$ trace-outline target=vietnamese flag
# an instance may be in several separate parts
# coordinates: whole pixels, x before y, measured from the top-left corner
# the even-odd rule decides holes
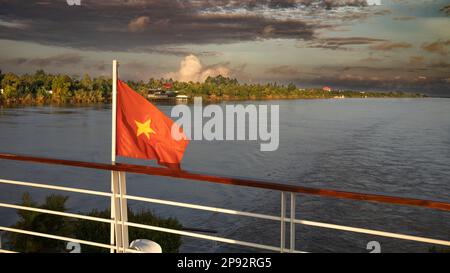
[[[184,134],[176,124],[156,107],[146,99],[134,91],[126,84],[118,79],[117,86],[117,119],[116,124],[117,128],[116,135],[116,152],[118,156],[152,160],[156,159],[160,165],[168,166],[169,168],[180,169],[180,164],[189,141]],[[178,141],[172,137],[172,126],[176,126],[176,130],[181,133]]]

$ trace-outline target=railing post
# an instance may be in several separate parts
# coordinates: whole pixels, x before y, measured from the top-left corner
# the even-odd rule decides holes
[[[296,197],[295,193],[291,193],[291,197],[290,195],[291,200],[290,215],[291,216],[290,221],[290,251],[292,254],[295,250],[295,231],[296,223],[295,225],[296,213]]]
[[[120,224],[121,218],[120,201],[117,195],[120,193],[119,180],[119,173],[115,171],[112,171],[112,193],[113,195],[111,201],[111,212],[112,218],[114,222],[111,229],[111,239],[112,245],[115,245],[116,252],[120,252],[121,248],[123,247],[122,234],[122,229]],[[115,240],[115,244],[114,243]]]
[[[281,222],[280,233],[280,252],[283,253],[284,253],[285,245],[285,225],[286,203],[286,196],[285,192],[281,192],[281,219],[280,224]]]
[[[122,240],[122,245],[124,249],[124,253],[126,250],[129,246],[128,226],[124,223],[128,221],[128,218],[127,200],[125,196],[126,194],[126,173],[124,172],[119,172],[119,179],[120,201],[120,205],[121,213],[120,218],[122,225],[121,224]]]

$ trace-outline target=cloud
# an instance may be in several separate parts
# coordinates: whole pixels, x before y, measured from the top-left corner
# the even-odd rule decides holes
[[[15,20],[7,21],[0,19],[0,27],[8,28],[13,29],[20,30],[24,30],[28,28],[29,27],[29,23],[23,20]]]
[[[373,8],[363,9],[367,2],[363,0],[244,0],[214,0],[206,1],[194,0],[172,1],[138,0],[129,1],[113,0],[83,0],[81,7],[69,7],[65,1],[50,0],[38,3],[27,0],[0,0],[0,19],[6,23],[0,24],[0,38],[18,41],[29,41],[47,45],[53,45],[92,50],[106,50],[137,51],[145,47],[174,46],[193,44],[220,44],[267,39],[315,40],[315,31],[339,25],[334,20],[351,20],[366,17],[374,12]],[[29,22],[27,31],[11,31],[12,26],[19,26],[18,22]],[[322,18],[317,20],[312,18]]]
[[[400,21],[407,21],[414,20],[417,18],[413,16],[396,16],[398,17],[393,17],[393,20]]]
[[[269,68],[265,71],[265,73],[274,75],[287,76],[291,77],[299,73],[300,72],[298,68],[288,65],[280,65],[282,66],[277,66]]]
[[[432,53],[439,54],[444,56],[448,55],[449,51],[450,44],[450,40],[442,41],[444,40],[439,40],[439,41],[428,43],[426,43],[422,44],[421,48],[426,51]]]
[[[221,52],[213,51],[198,51],[194,53],[191,53],[195,51],[186,48],[172,47],[152,47],[144,49],[144,51],[150,53],[154,53],[164,55],[169,55],[183,57],[192,54],[196,56],[207,57],[216,57],[222,55],[222,53]]]
[[[336,50],[351,50],[352,46],[369,45],[378,43],[383,42],[387,42],[387,40],[383,39],[367,37],[327,37],[321,38],[306,43],[306,46],[312,48],[318,48]]]
[[[365,63],[377,63],[383,61],[380,58],[370,57],[362,59],[361,58],[360,62]]]
[[[166,74],[166,78],[172,78],[184,82],[203,82],[210,76],[212,77],[220,75],[227,77],[231,75],[231,71],[225,64],[220,64],[207,67],[204,67],[200,60],[196,56],[192,55],[188,55],[181,61],[179,71]]]
[[[412,44],[404,42],[386,42],[377,45],[371,46],[370,49],[380,51],[390,51],[398,49],[404,49],[411,48],[412,46]]]
[[[323,67],[320,69],[311,71],[310,76],[301,79],[298,84],[299,86],[306,83],[318,86],[329,85],[335,88],[369,90],[379,90],[394,91],[398,90],[439,94],[448,96],[449,84],[446,80],[449,76],[444,72],[438,74],[427,71],[423,74],[419,71],[402,71],[400,67],[349,67],[345,69],[331,67]]]
[[[409,64],[414,65],[419,65],[423,63],[425,59],[423,56],[411,56],[409,60]]]
[[[128,25],[128,30],[131,32],[142,32],[146,30],[150,22],[150,18],[147,16],[141,16],[131,20]]]
[[[76,64],[80,63],[83,59],[83,56],[73,53],[68,53],[42,58],[33,58],[29,59],[25,58],[15,58],[6,60],[6,63],[16,65],[28,65],[40,67],[57,66],[64,66]]]
[[[450,5],[448,5],[442,8],[441,7],[441,11],[448,15],[450,15]]]
[[[448,63],[444,61],[440,60],[440,61],[433,62],[433,63],[429,65],[429,67],[439,69],[450,69],[450,63]]]

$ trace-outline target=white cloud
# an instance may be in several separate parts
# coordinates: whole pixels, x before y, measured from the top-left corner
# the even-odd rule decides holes
[[[223,65],[216,65],[209,67],[205,68],[199,59],[195,56],[191,54],[187,56],[181,61],[179,71],[169,73],[165,76],[168,78],[172,78],[179,81],[186,82],[192,81],[193,82],[204,82],[209,76],[214,77],[220,75],[227,77],[231,75],[231,70],[227,67]]]

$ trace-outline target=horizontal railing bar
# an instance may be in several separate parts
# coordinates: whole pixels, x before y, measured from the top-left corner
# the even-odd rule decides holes
[[[180,171],[164,168],[124,164],[117,163],[115,164],[108,164],[56,159],[8,154],[0,153],[0,159],[14,160],[19,161],[77,167],[113,171],[119,171],[142,174],[170,177],[214,183],[241,186],[264,189],[321,196],[362,201],[422,207],[439,210],[450,211],[450,203],[435,201],[370,194],[321,189],[311,188],[299,186],[252,180],[191,173],[186,171]]]
[[[383,231],[360,228],[318,222],[296,219],[294,223],[310,226],[360,233],[392,238],[407,240],[440,245],[450,246],[450,241],[441,240],[423,237],[387,232]],[[162,204],[195,209],[244,216],[270,220],[280,221],[281,217],[237,211],[190,204],[156,199],[131,196],[126,195],[126,199]],[[81,219],[107,223],[111,224],[114,220],[77,214],[42,209],[10,204],[0,203],[0,207],[40,212],[55,215]],[[285,222],[290,222],[291,218],[285,218]]]
[[[262,219],[271,220],[276,220],[280,221],[281,219],[280,217],[255,213],[246,212],[242,211],[227,209],[220,208],[208,206],[198,205],[180,202],[171,201],[159,199],[141,197],[129,195],[125,195],[124,197],[129,200],[139,201],[159,204],[187,208],[200,210],[227,214],[234,215],[244,216]]]
[[[71,192],[80,193],[99,196],[112,197],[112,193],[108,193],[99,191],[89,190],[78,188],[73,188],[60,186],[56,186],[47,184],[40,184],[36,183],[19,181],[0,179],[0,183],[6,184],[10,184],[14,185],[31,187],[49,189],[63,191]]]
[[[18,205],[8,204],[4,203],[0,203],[0,207],[2,207],[14,209],[31,211],[44,213],[54,215],[62,216],[66,217],[82,219],[87,220],[99,222],[108,223],[110,224],[115,222],[113,220],[109,219],[102,218],[84,215],[77,214],[58,211],[37,208]]]
[[[166,228],[141,224],[129,222],[125,222],[125,225],[132,227],[145,229],[175,234],[191,237],[213,241],[244,246],[249,247],[260,249],[268,250],[276,252],[279,252],[280,248],[272,246],[254,243],[220,237],[201,234],[190,232]],[[294,251],[297,253],[306,253],[299,251]],[[286,251],[290,251],[287,248]]]
[[[294,223],[310,226],[325,228],[336,230],[347,231],[351,232],[367,234],[385,237],[400,239],[404,240],[420,242],[439,245],[450,246],[450,241],[441,240],[422,237],[409,235],[400,234],[388,232],[374,230],[359,228],[345,226],[332,224],[323,223],[303,220],[295,220]]]
[[[0,253],[19,253],[17,252],[3,249],[0,249]]]
[[[100,243],[83,240],[67,237],[48,234],[30,231],[13,228],[8,227],[0,226],[0,230],[2,230],[10,232],[18,233],[35,236],[64,241],[70,242],[81,243],[79,244],[89,245],[97,247],[111,249],[115,249],[116,247],[114,246]]]
[[[293,221],[297,224],[340,230],[380,236],[407,240],[449,246],[450,242],[447,241],[428,238],[394,233],[374,230],[338,225],[296,219]],[[131,200],[147,202],[160,204],[188,208],[222,213],[227,214],[251,217],[268,220],[281,221],[281,217],[277,216],[267,215],[255,213],[250,213],[236,210],[232,210],[220,208],[177,202],[159,199],[139,197],[135,196],[125,195],[124,198]],[[290,223],[292,219],[288,218],[284,218],[286,223]]]

